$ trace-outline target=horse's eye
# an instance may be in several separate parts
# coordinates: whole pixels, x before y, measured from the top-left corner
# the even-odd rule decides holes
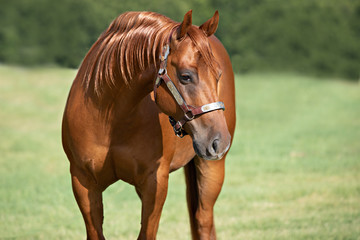
[[[180,79],[183,84],[186,84],[191,82],[191,76],[187,74],[184,74],[180,76]]]

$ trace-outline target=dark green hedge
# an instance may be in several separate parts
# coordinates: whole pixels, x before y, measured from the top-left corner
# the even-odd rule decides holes
[[[355,80],[359,79],[360,70],[360,0],[206,0],[184,0],[180,1],[160,0],[110,0],[106,1],[92,0],[60,0],[56,1],[46,0],[0,0],[0,62],[25,65],[42,64],[55,64],[68,67],[77,67],[93,42],[115,17],[124,11],[135,10],[148,10],[160,12],[180,22],[186,10],[193,9],[193,23],[199,25],[210,17],[217,8],[220,13],[220,25],[216,35],[221,39],[231,55],[235,72],[264,71],[295,71],[328,76],[339,76]]]

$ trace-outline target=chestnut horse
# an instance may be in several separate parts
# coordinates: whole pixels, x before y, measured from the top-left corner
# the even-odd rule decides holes
[[[224,176],[224,160],[232,141],[235,125],[235,107],[234,76],[228,54],[218,39],[213,35],[217,28],[219,17],[217,10],[214,16],[199,27],[192,25],[192,11],[188,11],[180,24],[162,15],[151,12],[127,12],[116,18],[90,49],[83,61],[71,88],[63,116],[62,133],[63,148],[69,160],[73,191],[84,220],[88,239],[104,239],[102,227],[103,215],[102,192],[110,185],[120,179],[134,186],[142,204],[141,227],[138,239],[155,239],[163,206],[167,193],[169,173],[184,166],[187,189],[187,198],[193,239],[216,239],[213,215],[213,207],[222,187]]]

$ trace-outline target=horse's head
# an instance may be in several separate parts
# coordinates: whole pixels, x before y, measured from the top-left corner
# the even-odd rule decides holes
[[[192,137],[194,149],[197,155],[202,158],[209,160],[214,160],[222,158],[229,148],[231,139],[227,126],[225,117],[223,112],[224,106],[218,95],[218,84],[221,74],[220,68],[213,55],[210,47],[209,38],[216,31],[218,24],[219,16],[217,10],[214,16],[199,27],[192,26],[192,12],[190,11],[184,15],[184,20],[172,35],[169,43],[170,53],[168,54],[165,48],[163,52],[159,75],[155,86],[156,100],[157,104],[162,111],[174,119],[173,123],[175,131],[179,136],[186,132]]]

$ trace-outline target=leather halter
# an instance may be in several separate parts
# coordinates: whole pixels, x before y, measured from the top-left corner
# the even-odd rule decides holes
[[[203,114],[217,110],[225,110],[224,102],[215,102],[203,105],[204,106],[196,107],[187,104],[186,102],[167,73],[166,69],[168,56],[170,52],[170,46],[169,48],[170,39],[172,34],[170,34],[169,41],[164,47],[162,53],[160,57],[160,67],[157,78],[154,85],[154,97],[156,101],[157,88],[164,82],[177,103],[183,111],[184,115],[182,119],[177,122],[173,117],[169,116],[169,120],[173,128],[176,135],[181,138],[187,135],[183,127],[186,122],[190,121]]]

